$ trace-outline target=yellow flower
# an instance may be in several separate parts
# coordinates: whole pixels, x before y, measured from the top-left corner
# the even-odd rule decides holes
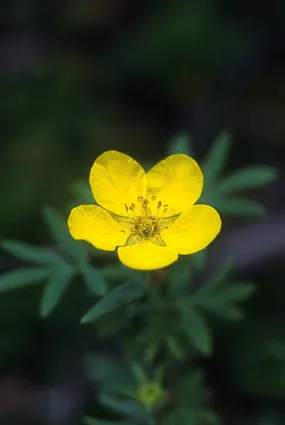
[[[95,199],[100,206],[90,205],[82,205],[75,208],[71,211],[68,221],[70,232],[74,239],[87,241],[99,249],[113,251],[118,247],[118,255],[121,262],[131,268],[142,270],[151,270],[161,268],[171,264],[178,259],[178,254],[185,255],[194,253],[203,249],[217,236],[221,227],[221,218],[215,209],[207,205],[194,205],[201,195],[203,184],[203,175],[196,161],[184,154],[177,154],[169,156],[154,166],[147,174],[140,164],[127,155],[116,151],[107,151],[98,157],[93,164],[90,174],[90,184]]]

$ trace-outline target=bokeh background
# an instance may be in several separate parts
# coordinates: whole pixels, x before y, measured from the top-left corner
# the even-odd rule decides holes
[[[276,425],[285,423],[285,271],[284,266],[285,248],[285,4],[283,0],[260,1],[196,0],[161,1],[157,0],[5,0],[1,3],[0,22],[1,33],[0,46],[0,122],[1,144],[0,167],[0,236],[42,245],[49,243],[49,237],[40,212],[45,204],[53,205],[66,215],[76,195],[76,185],[87,180],[89,169],[97,155],[108,149],[120,150],[143,162],[156,161],[165,155],[168,143],[176,134],[190,133],[198,161],[202,157],[223,128],[231,132],[234,141],[228,171],[252,164],[265,164],[279,167],[279,178],[275,183],[250,195],[268,208],[267,218],[260,220],[226,220],[223,234],[210,250],[209,259],[211,268],[224,261],[229,253],[234,257],[240,277],[257,281],[259,291],[245,306],[247,317],[246,323],[222,327],[217,334],[215,354],[205,366],[209,372],[209,382],[216,392],[217,409],[229,424]],[[66,346],[72,366],[66,373],[66,385],[82,394],[84,385],[80,370],[80,349],[86,345],[85,339],[78,343],[78,328],[73,334],[56,331],[51,323],[43,324],[37,318],[34,301],[24,301],[12,295],[1,304],[0,371],[0,413],[3,405],[28,406],[28,421],[39,408],[35,393],[43,391],[41,385],[49,380],[48,371],[53,358],[66,357]],[[17,266],[14,259],[1,252],[0,257],[0,272],[7,271]],[[278,343],[271,358],[265,353],[273,340]]]

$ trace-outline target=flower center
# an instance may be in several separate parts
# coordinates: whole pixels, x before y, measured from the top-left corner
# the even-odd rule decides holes
[[[141,235],[145,236],[145,237],[149,236],[155,232],[156,226],[156,218],[152,216],[148,216],[150,217],[138,217],[136,221],[136,223],[133,228],[133,230]]]
[[[166,229],[178,218],[180,214],[169,217],[164,217],[169,205],[163,204],[162,201],[157,201],[154,195],[150,199],[139,196],[136,203],[129,205],[125,204],[125,207],[128,217],[119,216],[112,214],[113,218],[120,224],[129,230],[120,230],[130,234],[125,245],[133,245],[141,242],[145,240],[149,240],[157,245],[166,246],[160,234],[161,231]]]
[[[129,206],[125,205],[126,210],[129,216],[133,223],[132,229],[132,234],[137,234],[143,239],[150,239],[153,235],[158,234],[161,229],[159,225],[163,217],[167,210],[168,206],[167,204],[162,205],[164,204],[160,201],[157,202],[155,195],[150,198],[150,199],[139,196],[137,200],[137,204],[133,203]]]

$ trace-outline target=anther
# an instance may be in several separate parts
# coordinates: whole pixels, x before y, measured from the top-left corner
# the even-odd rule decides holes
[[[128,213],[128,209],[129,209],[127,205],[128,204],[125,204],[125,208]]]
[[[152,201],[155,201],[156,199],[156,197],[154,196],[152,196]]]
[[[136,205],[135,205],[133,202],[129,208],[131,211],[134,211]]]
[[[157,207],[158,208],[160,208],[162,206],[162,202],[160,201],[159,200]]]

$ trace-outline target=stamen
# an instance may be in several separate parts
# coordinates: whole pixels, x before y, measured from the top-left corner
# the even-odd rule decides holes
[[[162,203],[160,200],[157,205],[156,220],[156,221],[159,220],[159,216],[161,205],[162,207]]]
[[[144,240],[149,240],[158,245],[165,245],[160,235],[161,230],[168,229],[170,225],[176,219],[168,218],[164,218],[164,214],[168,208],[168,204],[163,204],[163,201],[158,201],[154,195],[149,198],[141,196],[137,196],[137,202],[129,205],[125,204],[125,206],[129,220],[125,226],[127,230],[120,229],[121,232],[136,236],[134,240],[132,238],[132,244],[139,243]],[[155,205],[158,207],[155,214]],[[125,223],[119,223],[123,225]],[[136,203],[139,202],[139,205]],[[151,202],[155,202],[155,204]]]
[[[126,211],[128,216],[130,219],[130,220],[134,221],[136,218],[134,212],[135,204],[132,203],[130,207],[127,206],[127,204],[125,204]],[[130,214],[130,210],[131,212],[133,214]]]

